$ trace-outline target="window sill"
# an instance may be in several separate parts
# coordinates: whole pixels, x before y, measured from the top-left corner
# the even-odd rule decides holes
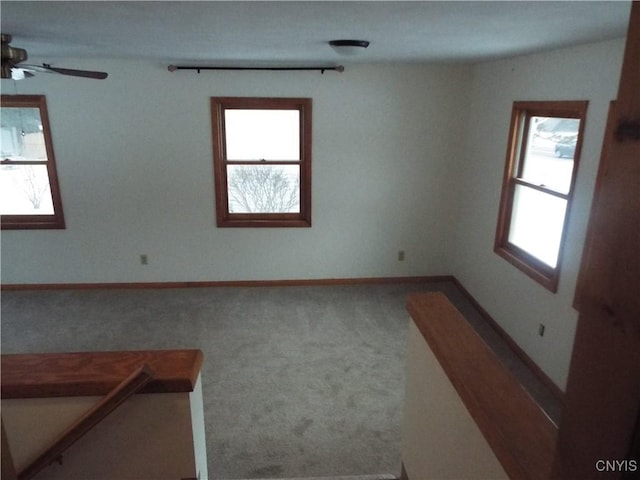
[[[546,289],[553,293],[557,292],[558,285],[559,269],[555,269],[551,270],[539,261],[523,252],[516,252],[507,246],[498,246],[494,248],[494,252],[517,268]]]
[[[222,228],[293,228],[311,228],[311,221],[309,220],[297,218],[293,219],[265,219],[233,218],[225,218],[217,220],[217,227]]]
[[[53,216],[31,216],[27,215],[23,216],[8,215],[6,216],[2,216],[0,223],[2,230],[23,230],[46,229],[66,229],[64,219],[56,218]]]

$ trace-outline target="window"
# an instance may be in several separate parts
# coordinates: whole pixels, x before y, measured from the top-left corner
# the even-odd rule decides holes
[[[2,229],[61,229],[65,227],[50,130],[49,126],[45,96],[25,95],[1,95],[0,107],[0,212]]]
[[[513,106],[502,192],[494,251],[554,293],[557,289],[564,240],[580,153],[584,123],[588,102],[562,102],[515,102]]]
[[[212,97],[211,102],[213,133],[217,226],[222,227],[311,227],[311,118],[312,100],[307,98],[266,98]]]

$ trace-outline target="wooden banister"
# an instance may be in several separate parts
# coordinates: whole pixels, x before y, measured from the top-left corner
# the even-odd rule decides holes
[[[44,468],[60,457],[66,450],[118,407],[148,383],[153,377],[153,371],[144,363],[83,415],[60,436],[51,446],[47,448],[31,463],[18,473],[18,480],[30,480]]]
[[[112,390],[131,372],[142,364],[148,365],[154,371],[154,378],[146,384],[140,393],[167,393],[192,392],[196,384],[203,361],[202,351],[194,349],[190,350],[158,350],[22,354],[0,354],[1,398],[6,399],[89,396],[105,396]]]
[[[534,480],[549,480],[556,445],[557,427],[530,395],[525,390],[463,316],[442,293],[411,294],[407,307],[415,324],[422,335],[467,409],[510,478]]]

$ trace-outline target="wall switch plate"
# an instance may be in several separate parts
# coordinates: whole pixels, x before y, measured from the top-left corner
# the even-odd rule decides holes
[[[402,250],[401,249],[398,253],[398,261],[404,261],[405,259],[405,252]]]
[[[140,257],[140,263],[143,265],[148,265],[148,256],[145,254],[141,254]]]

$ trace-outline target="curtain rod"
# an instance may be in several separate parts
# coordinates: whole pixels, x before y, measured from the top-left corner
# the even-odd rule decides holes
[[[264,71],[320,71],[322,74],[326,71],[335,71],[340,73],[344,71],[344,66],[340,65],[334,66],[295,67],[244,67],[222,66],[186,66],[168,65],[168,71],[173,72],[177,70],[196,70],[198,74],[203,70],[241,70]]]

